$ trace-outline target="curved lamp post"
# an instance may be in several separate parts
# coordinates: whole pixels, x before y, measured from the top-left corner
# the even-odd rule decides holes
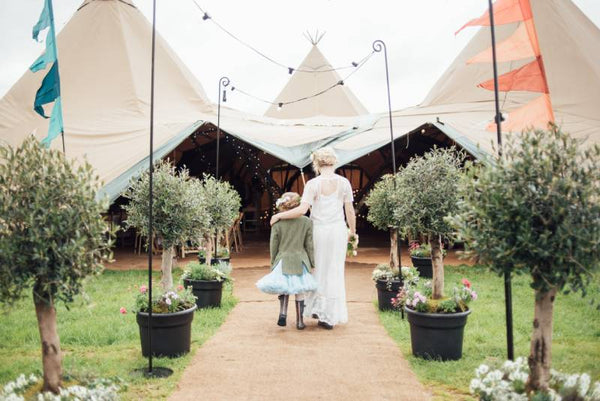
[[[390,142],[392,158],[392,165],[393,169],[392,173],[395,174],[397,170],[396,169],[396,164],[395,149],[392,120],[391,101],[390,90],[389,73],[387,52],[387,48],[385,44],[382,40],[375,40],[372,45],[373,51],[375,52],[379,52],[383,51],[385,64],[387,90],[388,106],[389,125],[390,131]],[[398,267],[402,266],[401,265],[401,247],[399,238],[397,241]],[[394,178],[394,188],[396,184],[396,180]]]
[[[215,178],[219,181],[219,171],[220,149],[220,122],[221,104],[221,100],[226,103],[226,92],[225,88],[229,85],[230,81],[228,77],[224,76],[219,79],[218,105],[217,116],[217,126],[216,149],[216,155]],[[216,230],[215,237],[215,253],[214,258],[217,258],[218,248],[218,230]]]

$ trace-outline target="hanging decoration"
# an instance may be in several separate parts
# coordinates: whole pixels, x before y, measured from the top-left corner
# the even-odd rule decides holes
[[[519,26],[511,36],[499,44],[496,49],[498,62],[504,62],[535,58],[532,62],[498,77],[498,90],[503,92],[518,91],[524,91],[542,93],[540,96],[520,108],[509,113],[509,118],[502,126],[509,131],[520,131],[529,127],[540,128],[546,128],[549,122],[554,122],[554,115],[544,66],[531,8],[530,0],[498,0],[493,5],[495,25],[514,23],[518,22]],[[467,64],[492,62],[492,48],[485,50],[468,60]],[[489,10],[480,17],[472,20],[459,29],[456,33],[469,26],[490,26]],[[494,90],[494,80],[488,80],[477,86],[488,90]],[[490,131],[496,131],[496,124],[492,123],[486,128]]]

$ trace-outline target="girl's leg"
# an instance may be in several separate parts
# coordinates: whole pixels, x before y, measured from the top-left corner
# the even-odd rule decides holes
[[[282,294],[277,297],[280,301],[280,309],[279,318],[277,324],[280,326],[286,326],[287,311],[288,307],[289,295],[283,294]]]
[[[304,306],[305,308],[304,301],[304,295],[302,292],[301,294],[297,294],[295,295],[296,307],[296,325],[298,330],[302,330],[306,327],[303,321]]]

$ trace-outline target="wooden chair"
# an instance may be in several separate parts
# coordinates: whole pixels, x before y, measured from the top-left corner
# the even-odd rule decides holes
[[[227,248],[232,250],[235,249],[235,252],[240,252],[242,248],[241,224],[244,214],[244,212],[240,212],[238,217],[229,229],[225,234],[225,240]],[[234,248],[232,248],[232,240]]]

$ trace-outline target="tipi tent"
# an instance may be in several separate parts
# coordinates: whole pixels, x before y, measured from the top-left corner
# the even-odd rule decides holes
[[[150,24],[131,2],[126,0],[86,0],[58,36],[58,41],[67,155],[80,160],[86,156],[106,184],[105,192],[114,200],[131,178],[147,166],[149,120]],[[354,111],[346,117],[328,109],[330,101],[319,97],[308,110],[299,109],[287,119],[283,113],[295,111],[290,105],[275,113],[278,118],[253,116],[227,108],[222,109],[221,130],[298,168],[308,165],[310,151],[325,145],[335,146],[343,165],[390,144],[387,114],[356,115],[366,111],[344,85],[330,93],[347,100],[345,109]],[[532,7],[557,122],[566,130],[588,144],[600,142],[600,119],[596,113],[600,108],[600,32],[570,0],[531,0]],[[491,64],[466,64],[467,60],[489,47],[489,27],[479,31],[436,84],[421,105],[393,112],[394,135],[408,146],[424,135],[443,136],[478,157],[490,152],[495,135],[485,129],[494,115],[493,93],[476,86],[491,77]],[[215,107],[208,101],[201,85],[163,40],[158,36],[156,67],[155,157],[162,157],[210,122],[216,122]],[[47,133],[47,122],[32,111],[34,96],[44,74],[27,71],[0,102],[0,140],[16,146],[33,131],[41,140]],[[502,110],[509,113],[529,101],[531,94],[511,92],[502,97]],[[303,75],[336,78],[327,72],[313,73],[296,72],[278,99],[289,92],[296,99]],[[315,46],[306,58],[302,68],[317,68],[328,63]],[[505,39],[518,28],[517,24],[498,27],[498,41]],[[500,65],[500,73],[517,67],[508,63]],[[406,157],[406,152],[398,150],[398,157]],[[60,148],[60,140],[55,140],[52,146]]]
[[[289,104],[285,103],[306,97],[310,97],[319,92],[334,85],[343,80],[325,57],[317,46],[317,42],[313,40],[313,45],[310,51],[301,64],[293,73],[291,78],[266,112],[264,116],[285,119],[296,119],[322,116],[337,117],[345,117],[363,115],[368,113],[366,109],[346,84],[336,86],[322,95],[314,97],[304,101]],[[286,105],[281,108],[277,107],[281,103]]]
[[[569,0],[530,0],[532,11],[546,71],[556,122],[572,135],[581,140],[584,146],[600,142],[600,38],[600,30]],[[437,82],[420,105],[393,112],[393,123],[395,135],[402,136],[420,127],[429,126],[439,130],[476,156],[491,152],[497,135],[485,129],[494,117],[493,92],[477,87],[478,84],[492,78],[492,64],[467,64],[468,60],[490,47],[490,27],[482,27]],[[389,123],[382,115],[367,135],[359,135],[338,142],[334,145],[347,161],[389,142]],[[501,111],[508,114],[529,102],[538,95],[525,92],[511,92],[501,94]],[[496,36],[499,43],[514,33],[519,27],[519,23],[496,27]],[[499,64],[499,75],[528,63],[531,59]]]

